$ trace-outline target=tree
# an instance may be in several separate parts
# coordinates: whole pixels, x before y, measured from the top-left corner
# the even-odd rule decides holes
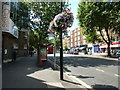
[[[65,48],[66,52],[68,49],[68,47],[66,45]]]
[[[40,47],[38,45],[45,42],[48,42],[47,38],[48,36],[48,31],[50,22],[52,21],[55,16],[56,15],[61,12],[60,9],[61,7],[60,2],[32,2],[34,3],[30,3],[31,12],[32,28],[34,33],[32,35],[36,38],[32,40],[35,42],[30,42],[34,44],[30,44],[36,47],[38,51],[37,50],[39,56],[40,53],[39,51],[40,49]],[[63,9],[67,8],[67,6],[64,2],[62,6]]]
[[[31,14],[32,18],[30,18],[34,21],[33,22],[32,24],[34,28],[33,29],[38,33],[39,37],[40,40],[38,41],[40,41],[46,37],[48,36],[48,32],[49,24],[52,20],[56,14],[60,13],[60,3],[58,2],[34,2],[29,6],[31,6],[32,16]],[[64,2],[63,7],[64,9],[66,6]]]
[[[59,50],[60,46],[60,39],[58,35],[56,37],[56,39],[55,39],[52,39],[48,42],[53,43],[55,42],[55,40],[56,40],[56,45],[56,49]]]
[[[88,36],[91,36],[92,40],[94,36],[96,37],[97,36],[97,32],[101,33],[100,34],[100,35],[105,43],[107,43],[108,47],[108,56],[111,56],[110,51],[110,45],[112,41],[111,41],[112,39],[110,35],[110,32],[116,31],[114,30],[120,31],[120,6],[119,8],[120,4],[120,3],[116,2],[80,2],[79,5],[78,11],[78,15],[77,17],[79,21],[79,25],[84,28],[84,34],[87,35],[87,38],[91,38]],[[93,39],[96,40],[95,38]]]

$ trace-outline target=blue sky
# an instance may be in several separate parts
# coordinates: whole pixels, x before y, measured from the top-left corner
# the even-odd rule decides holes
[[[69,4],[71,4],[70,7],[71,8],[71,12],[72,12],[74,16],[74,20],[73,24],[71,28],[68,29],[71,30],[75,28],[79,27],[78,24],[78,20],[76,18],[78,6],[79,0],[69,0]]]

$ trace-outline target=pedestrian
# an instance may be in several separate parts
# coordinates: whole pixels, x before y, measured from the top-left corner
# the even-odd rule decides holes
[[[16,61],[17,51],[15,50],[13,50],[12,57],[12,62],[15,62]]]
[[[30,51],[30,54],[32,58],[33,52],[34,51]]]

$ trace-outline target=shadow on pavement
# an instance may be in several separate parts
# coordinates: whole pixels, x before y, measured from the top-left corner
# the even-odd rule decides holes
[[[75,67],[79,66],[86,67],[93,67],[102,66],[100,65],[105,66],[111,66],[109,65],[118,66],[120,63],[120,61],[110,60],[103,59],[101,58],[87,57],[64,57],[64,62],[63,60],[64,64],[65,65],[74,66]]]
[[[67,65],[77,67],[77,66],[88,67],[93,67],[102,66],[100,65],[105,66],[110,66],[111,65],[116,66],[120,65],[120,61],[112,60],[113,59],[109,60],[108,60],[101,58],[89,57],[77,56],[73,57],[75,56],[71,56],[67,57],[63,57],[63,62],[64,66]],[[59,56],[56,57],[57,61],[56,61],[58,65],[60,64],[59,60]],[[48,59],[53,60],[53,57],[51,56],[48,57],[50,58]]]
[[[35,57],[26,57],[23,59],[17,61],[13,63],[7,63],[3,64],[2,71],[3,69],[2,74],[2,84],[3,90],[5,89],[6,90],[5,88],[47,88],[49,87],[54,88],[58,88],[54,86],[46,85],[44,82],[46,81],[42,80],[34,79],[30,77],[26,76],[32,73],[36,73],[35,72],[43,70],[51,67],[49,63],[50,62],[45,62],[43,66],[38,67],[36,64],[37,57],[33,56]]]
[[[96,84],[92,86],[95,90],[117,90],[119,89],[115,87],[110,85],[104,85]]]
[[[70,81],[64,79],[63,81],[74,84],[78,85],[82,85],[79,83],[77,83]]]
[[[81,76],[77,76],[77,78],[83,78],[81,79],[91,78],[95,78],[93,77],[87,76],[79,75]]]
[[[71,70],[70,70],[65,67],[63,67],[66,72],[71,72]]]

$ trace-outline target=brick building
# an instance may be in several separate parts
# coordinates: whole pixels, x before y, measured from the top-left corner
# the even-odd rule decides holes
[[[70,36],[63,36],[63,48],[64,50],[66,46],[69,50],[70,48]]]
[[[16,50],[17,52],[17,57],[25,56],[28,55],[28,37],[27,39],[28,33],[27,32],[19,30],[18,32],[19,32],[18,38],[15,37],[11,34],[6,32],[2,32],[2,42],[3,46],[2,44],[3,48],[3,53],[4,51],[3,55],[3,59],[5,59],[3,60],[10,59],[12,58],[12,54],[13,50]]]
[[[71,39],[71,47],[75,47],[85,45],[87,44],[85,38],[85,37],[82,33],[81,34],[82,30],[81,28],[76,28],[75,30],[71,31],[70,35]]]
[[[110,46],[111,52],[113,52],[117,50],[120,50],[120,31],[118,30],[114,31],[114,32],[111,30],[109,30],[109,34],[111,39],[111,45]],[[101,52],[107,52],[107,47],[108,47],[106,43],[101,43],[99,46],[101,50]],[[104,32],[104,37],[107,37],[105,33]]]

